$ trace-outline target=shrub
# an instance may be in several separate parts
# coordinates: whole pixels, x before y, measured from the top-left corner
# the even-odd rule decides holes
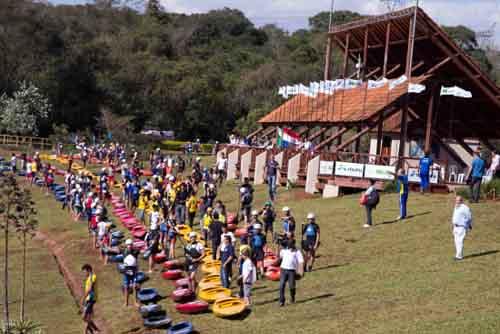
[[[186,141],[166,140],[165,140],[161,142],[161,148],[165,150],[174,151],[182,151],[187,143]],[[207,144],[201,144],[200,147],[202,153],[206,153],[209,154],[212,152],[213,148],[213,144],[209,144],[205,143]]]
[[[396,193],[397,191],[397,181],[387,181],[389,182],[385,182],[384,187],[384,192],[392,193]]]
[[[470,189],[469,187],[461,187],[456,189],[456,195],[461,197],[467,200],[470,200],[471,196]]]

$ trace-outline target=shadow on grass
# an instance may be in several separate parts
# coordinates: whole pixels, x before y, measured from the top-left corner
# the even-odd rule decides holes
[[[399,222],[404,222],[407,220],[417,217],[431,214],[433,212],[431,211],[427,211],[425,212],[419,213],[411,215],[408,215],[405,219],[401,220],[399,220],[397,219],[383,222],[376,225],[382,225],[393,224]]]
[[[493,250],[491,251],[487,251],[479,253],[469,255],[465,256],[464,255],[464,259],[466,259],[480,257],[495,254],[500,252],[499,250]]]
[[[338,264],[328,265],[320,267],[314,267],[312,272],[318,271],[331,269],[335,268],[342,267],[350,265],[350,263],[345,263],[341,264]],[[308,274],[310,274],[309,272]]]
[[[327,298],[334,297],[334,294],[332,293],[327,293],[329,294],[324,294],[308,298],[297,301],[296,300],[296,304],[306,303],[306,302],[323,299]]]

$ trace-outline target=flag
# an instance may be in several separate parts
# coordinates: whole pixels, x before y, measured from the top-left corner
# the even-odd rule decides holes
[[[277,146],[281,148],[287,148],[295,146],[301,145],[302,143],[300,136],[295,132],[292,130],[288,128],[278,128],[278,133]]]
[[[408,78],[404,75],[403,75],[397,79],[390,82],[389,86],[389,90],[392,90],[397,86],[407,81]]]
[[[426,86],[424,85],[418,84],[414,84],[410,83],[408,87],[408,93],[414,93],[418,94],[426,90]]]
[[[368,80],[368,89],[372,89],[379,88],[385,85],[388,81],[386,78],[382,78],[382,79],[376,81],[374,80]]]
[[[442,96],[446,96],[446,95],[458,97],[463,98],[472,98],[472,93],[457,86],[449,87],[442,86],[441,89],[440,95]]]

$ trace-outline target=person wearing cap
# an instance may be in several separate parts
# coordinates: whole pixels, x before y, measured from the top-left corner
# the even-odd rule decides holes
[[[217,251],[221,243],[221,236],[223,232],[223,225],[221,221],[219,219],[219,213],[216,211],[214,211],[212,217],[213,215],[213,220],[209,227],[211,244],[212,248],[212,256],[214,261],[216,259]]]
[[[124,305],[126,308],[129,304],[129,297],[132,289],[134,291],[133,296],[134,294],[134,301],[137,308],[139,305],[136,294],[138,286],[137,285],[137,271],[138,273],[137,259],[136,255],[135,255],[130,252],[124,258],[123,262],[124,266],[123,277],[123,285]],[[130,244],[132,241],[130,239]],[[126,246],[129,247],[129,245]]]
[[[270,232],[272,237],[274,233],[274,222],[276,217],[276,213],[275,212],[271,201],[267,201],[262,211],[261,215],[264,225],[265,236],[267,237],[268,232]]]
[[[216,182],[221,186],[223,182],[226,177],[227,174],[227,170],[228,160],[226,157],[224,152],[222,152],[219,158],[216,163],[216,168],[217,180]]]
[[[267,162],[264,169],[264,172],[266,176],[268,185],[269,197],[271,201],[274,201],[276,196],[276,185],[278,172],[280,168],[279,164],[275,159],[274,155],[272,155],[271,158]]]
[[[249,177],[245,177],[242,184],[240,188],[240,197],[241,213],[246,223],[247,221],[248,223],[252,209],[253,196],[254,190],[252,186],[249,181]]]
[[[303,227],[302,232],[303,236],[302,243],[302,247],[305,252],[305,271],[311,271],[314,264],[316,252],[319,246],[320,242],[320,227],[316,222],[316,218],[314,213],[309,213],[307,216],[307,224]]]
[[[302,275],[303,269],[304,260],[302,255],[300,251],[296,249],[295,241],[289,240],[285,248],[280,251],[280,258],[281,262],[280,269],[279,301],[280,306],[285,306],[285,290],[287,281],[289,286],[290,292],[291,302],[294,303],[296,294],[296,275]]]
[[[197,282],[196,281],[196,274],[199,264],[202,259],[204,255],[204,247],[201,243],[197,241],[197,236],[196,232],[190,232],[189,235],[190,240],[188,244],[184,248],[185,255],[186,259],[187,270],[189,274],[189,287],[192,291],[196,291]]]
[[[192,229],[193,226],[194,220],[195,219],[198,208],[198,199],[195,192],[191,192],[190,196],[187,201],[186,204],[188,217],[188,221],[189,225]]]
[[[471,180],[470,183],[471,203],[478,203],[480,198],[480,189],[484,174],[485,174],[486,164],[482,158],[479,149],[474,152],[474,155],[471,166],[469,179]]]
[[[154,263],[154,255],[160,253],[160,235],[158,227],[158,225],[151,225],[149,230],[145,237],[146,243],[148,247],[148,251],[149,273],[153,273]]]
[[[210,207],[208,207],[205,214],[203,216],[201,222],[201,228],[203,235],[203,240],[208,241],[208,236],[210,228],[210,224],[211,225],[213,221],[212,212],[213,214],[213,209]]]
[[[295,218],[292,216],[291,211],[289,207],[286,206],[282,208],[282,211],[284,215],[281,219],[282,221],[283,233],[290,233],[294,234],[295,233],[296,223]]]
[[[264,262],[263,264],[265,254],[264,249],[266,245],[266,238],[262,231],[262,226],[259,222],[253,225],[253,232],[250,238],[250,245],[252,249],[252,259],[260,271],[261,276],[264,277]]]

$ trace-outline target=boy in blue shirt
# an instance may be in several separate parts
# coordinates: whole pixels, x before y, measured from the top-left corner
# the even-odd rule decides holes
[[[471,203],[478,203],[480,196],[480,189],[482,181],[485,171],[485,162],[480,156],[479,151],[474,152],[474,158],[472,162],[471,171],[471,185],[470,183],[471,191]]]
[[[433,165],[433,161],[431,157],[430,158],[430,153],[431,152],[427,151],[423,154],[425,155],[420,159],[419,168],[421,183],[421,193],[425,192],[429,187],[429,182],[431,169]]]

